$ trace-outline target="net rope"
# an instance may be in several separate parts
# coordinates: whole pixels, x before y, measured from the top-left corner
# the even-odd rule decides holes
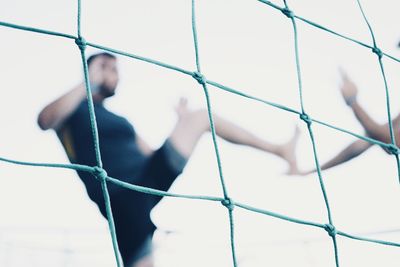
[[[81,32],[81,0],[78,0],[77,23],[77,36],[73,35],[37,28],[0,21],[0,26],[73,40],[79,49],[83,68],[90,120],[97,165],[89,166],[74,164],[40,163],[21,161],[0,157],[0,161],[12,164],[40,167],[71,169],[91,173],[101,184],[106,208],[108,224],[115,256],[116,263],[118,267],[124,266],[119,252],[107,183],[111,183],[138,192],[158,196],[219,202],[227,208],[229,222],[231,247],[233,266],[237,267],[234,228],[234,209],[238,208],[265,215],[293,223],[319,228],[326,231],[333,243],[334,257],[336,267],[340,267],[338,247],[336,239],[337,235],[351,239],[396,247],[400,247],[400,243],[371,238],[355,235],[341,231],[335,227],[328,196],[321,170],[313,130],[314,123],[327,127],[384,148],[394,156],[397,166],[397,175],[400,183],[399,148],[396,143],[391,114],[389,87],[387,81],[383,61],[383,57],[400,63],[400,59],[382,51],[379,47],[371,25],[364,11],[360,0],[356,0],[358,7],[371,35],[372,44],[368,44],[332,30],[324,26],[300,16],[290,9],[287,1],[283,0],[283,6],[278,5],[266,0],[255,0],[280,12],[289,19],[293,29],[293,35],[295,59],[300,106],[300,111],[280,104],[268,101],[207,79],[201,70],[199,46],[196,23],[196,1],[192,0],[191,10],[192,16],[191,20],[196,68],[195,72],[188,70],[159,61],[86,41]],[[140,186],[121,181],[109,176],[103,168],[96,120],[91,92],[85,51],[88,46],[152,64],[190,76],[199,83],[204,92],[212,138],[223,195],[222,197],[199,195],[178,194]],[[306,123],[311,143],[318,179],[325,204],[327,215],[327,223],[314,222],[288,216],[235,201],[230,196],[226,186],[212,112],[212,106],[209,91],[209,86],[294,114],[298,115],[300,119]],[[377,57],[383,80],[386,99],[386,106],[391,143],[385,143],[370,137],[360,135],[353,132],[319,120],[312,117],[306,112],[303,96],[301,65],[298,38],[297,22],[301,22],[371,50]]]

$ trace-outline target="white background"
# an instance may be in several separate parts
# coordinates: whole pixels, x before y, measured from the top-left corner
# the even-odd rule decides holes
[[[0,163],[0,266],[113,266],[114,259],[106,222],[99,214],[95,205],[90,202],[77,175],[69,170],[26,167]],[[202,69],[207,78],[256,96],[294,108],[300,109],[294,60],[293,33],[290,21],[278,11],[254,0],[204,0],[197,3],[197,23]],[[40,131],[35,118],[42,107],[81,81],[82,71],[79,50],[72,40],[0,27],[0,156],[25,161],[67,163],[67,158],[54,133]],[[191,29],[191,1],[92,1],[83,1],[82,34],[89,41],[158,60],[190,70],[196,70]],[[338,67],[343,66],[359,86],[361,103],[377,121],[384,123],[387,119],[384,88],[377,58],[370,50],[298,22],[300,55],[306,111],[314,118],[363,134],[362,129],[340,97]],[[323,173],[335,225],[342,231],[400,243],[399,186],[394,158],[375,147],[354,161]],[[286,163],[273,156],[218,140],[228,189],[233,199],[264,209],[311,221],[327,223],[327,215],[317,177],[285,177]],[[229,242],[228,216],[225,208],[218,203],[176,199],[166,199],[153,211],[152,218],[160,229],[155,236],[157,266],[232,266]],[[180,96],[188,97],[192,108],[205,108],[205,100],[201,87],[192,78],[173,71],[119,56],[121,80],[116,96],[106,102],[109,108],[127,117],[135,126],[138,132],[156,149],[167,137],[176,120],[173,108]],[[290,223],[269,217],[235,209],[236,246],[240,266],[334,266],[333,248],[329,236],[322,230]],[[214,111],[270,141],[282,143],[290,138],[297,124],[302,130],[297,153],[300,166],[305,170],[313,167],[312,147],[304,123],[292,114],[235,96],[210,87]],[[76,5],[75,1],[24,0],[0,0],[0,20],[76,35]],[[326,1],[304,0],[289,2],[295,13],[344,34],[370,44],[371,38],[355,1]],[[222,196],[210,134],[206,134],[200,141],[188,165],[171,190],[180,193]],[[341,266],[397,266],[400,261],[400,249],[337,237]],[[381,49],[399,58],[398,1],[364,1],[363,3]],[[323,163],[356,138],[315,124],[314,128],[319,158]],[[389,84],[393,115],[399,112],[399,64],[385,58],[384,62]],[[88,55],[97,51],[87,48]]]

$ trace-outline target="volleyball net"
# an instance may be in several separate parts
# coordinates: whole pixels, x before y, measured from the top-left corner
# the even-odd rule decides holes
[[[117,266],[123,265],[119,251],[109,195],[107,185],[111,183],[138,192],[164,197],[170,197],[218,202],[226,207],[229,220],[231,251],[234,267],[238,266],[236,255],[234,223],[234,209],[238,208],[273,217],[290,222],[320,229],[326,232],[332,242],[336,267],[340,266],[339,248],[336,239],[338,235],[344,237],[356,240],[390,246],[400,247],[400,243],[359,236],[344,232],[336,228],[330,207],[328,194],[322,174],[313,131],[313,124],[318,124],[339,131],[383,148],[391,153],[396,160],[398,178],[400,182],[400,167],[399,156],[400,150],[396,143],[390,105],[390,95],[384,67],[383,57],[400,63],[400,59],[382,51],[379,47],[371,25],[368,20],[360,1],[356,0],[360,11],[370,32],[372,43],[368,44],[334,31],[324,26],[296,14],[289,6],[286,0],[280,5],[264,0],[257,0],[263,6],[282,13],[287,18],[293,29],[293,47],[295,54],[295,60],[297,76],[297,83],[301,110],[298,110],[254,96],[227,86],[215,81],[208,80],[201,67],[200,60],[199,41],[197,36],[196,19],[196,1],[192,0],[191,12],[193,17],[191,21],[194,47],[195,70],[188,70],[170,64],[87,41],[81,31],[81,1],[78,0],[77,25],[77,34],[74,35],[0,21],[0,26],[63,38],[74,42],[80,53],[85,81],[89,112],[97,165],[93,166],[74,164],[41,163],[27,162],[1,157],[0,161],[13,164],[31,166],[70,169],[91,173],[96,180],[101,184],[105,203],[109,228]],[[97,126],[92,97],[85,51],[87,47],[91,47],[155,65],[181,73],[182,75],[191,76],[203,90],[206,102],[212,140],[218,168],[218,172],[223,195],[217,196],[179,194],[154,189],[124,182],[109,176],[103,168]],[[258,208],[232,199],[227,188],[214,124],[211,99],[209,93],[209,87],[217,89],[267,105],[296,115],[306,124],[311,142],[317,176],[327,212],[326,223],[315,222],[289,216],[264,209]],[[370,49],[376,55],[383,79],[386,98],[386,107],[391,143],[385,143],[370,137],[360,135],[353,132],[319,120],[307,113],[303,98],[300,53],[299,49],[297,23],[303,23],[356,44],[366,49]]]

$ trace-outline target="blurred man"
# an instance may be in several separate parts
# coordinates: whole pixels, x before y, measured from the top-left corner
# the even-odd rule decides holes
[[[186,99],[181,99],[176,108],[177,122],[170,135],[159,149],[153,150],[135,131],[133,126],[124,118],[109,111],[103,104],[104,100],[114,95],[118,84],[119,78],[116,56],[106,53],[91,55],[88,60],[89,74],[98,128],[100,147],[103,165],[109,176],[134,184],[167,191],[178,175],[182,172],[200,137],[210,129],[206,110],[189,110]],[[125,266],[130,267],[148,267],[153,266],[151,247],[151,238],[155,228],[150,218],[150,211],[162,198],[136,192],[109,184],[109,189],[119,247]],[[71,162],[95,167],[96,161],[84,84],[83,82],[45,107],[38,116],[38,123],[41,129],[54,129],[63,145]],[[214,116],[217,135],[228,141],[236,144],[249,146],[275,155],[286,161],[289,166],[289,173],[297,172],[294,149],[297,141],[298,130],[288,143],[281,145],[270,144],[249,132],[218,116]],[[79,176],[85,185],[88,195],[98,206],[103,216],[107,217],[100,183],[89,173],[78,171]]]

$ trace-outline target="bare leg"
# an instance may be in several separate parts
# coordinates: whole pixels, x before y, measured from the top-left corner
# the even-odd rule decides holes
[[[285,144],[279,145],[273,144],[266,141],[237,125],[229,121],[218,116],[213,115],[217,135],[225,140],[235,144],[249,146],[275,155],[287,161],[289,165],[288,173],[293,173],[298,172],[295,155],[295,149],[299,133],[297,127],[293,138]],[[184,156],[189,158],[202,134],[210,130],[209,121],[207,111],[203,110],[192,111],[188,109],[186,99],[181,99],[176,109],[179,118],[177,123],[169,138],[177,150]]]

